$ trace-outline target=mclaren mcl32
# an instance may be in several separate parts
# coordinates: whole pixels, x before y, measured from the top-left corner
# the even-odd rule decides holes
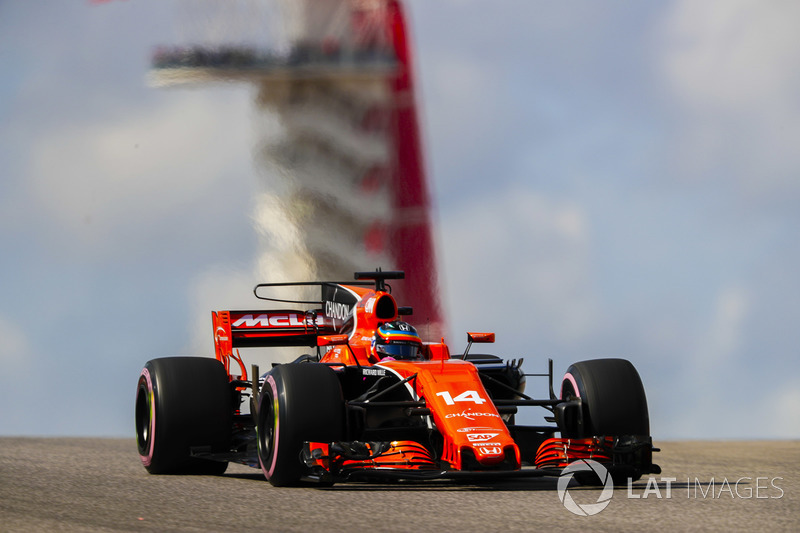
[[[652,461],[653,451],[645,392],[639,375],[629,360],[601,359],[572,363],[555,392],[552,359],[545,374],[524,374],[520,361],[469,352],[473,344],[494,342],[494,333],[469,332],[465,352],[453,354],[443,340],[424,343],[408,320],[413,310],[398,306],[387,280],[403,279],[402,271],[357,272],[353,282],[308,282],[259,284],[254,291],[257,298],[295,308],[212,312],[216,357],[170,357],[149,360],[139,376],[135,407],[136,436],[141,461],[151,474],[182,473],[222,474],[230,461],[260,468],[271,485],[402,479],[457,479],[557,475],[572,462],[589,458],[604,465],[617,483],[661,470]],[[256,364],[247,369],[240,348],[307,346],[310,353],[261,373]],[[520,409],[543,409],[541,425],[517,424]],[[543,398],[525,393],[526,377],[548,379]],[[314,292],[320,299],[277,299],[275,291]]]

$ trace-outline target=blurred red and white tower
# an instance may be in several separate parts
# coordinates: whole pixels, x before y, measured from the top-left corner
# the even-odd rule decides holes
[[[280,0],[268,13],[280,15],[283,43],[270,46],[243,42],[238,28],[253,24],[261,1],[216,2],[219,12],[207,24],[213,37],[201,36],[202,44],[158,49],[154,57],[151,81],[158,86],[223,80],[248,82],[257,88],[256,108],[265,121],[278,119],[281,134],[259,138],[255,158],[264,181],[255,217],[263,242],[258,273],[269,281],[332,279],[350,279],[354,271],[376,268],[405,270],[407,280],[394,285],[399,304],[414,306],[413,321],[432,337],[440,335],[444,328],[438,288],[430,205],[413,82],[414,69],[405,17],[400,0]],[[194,9],[203,10],[203,0]]]

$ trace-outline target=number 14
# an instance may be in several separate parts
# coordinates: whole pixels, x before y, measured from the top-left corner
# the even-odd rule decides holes
[[[481,398],[477,391],[472,390],[468,390],[454,397],[451,396],[450,392],[446,391],[436,393],[436,395],[442,397],[447,405],[455,405],[456,402],[471,402],[480,405],[486,402],[485,398]]]

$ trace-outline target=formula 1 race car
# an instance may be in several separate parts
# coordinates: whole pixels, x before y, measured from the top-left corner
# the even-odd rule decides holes
[[[356,272],[355,282],[308,282],[259,284],[254,290],[256,297],[268,301],[301,305],[304,309],[212,312],[216,357],[174,357],[149,360],[138,380],[135,413],[138,452],[147,471],[153,474],[180,473],[222,474],[230,461],[262,469],[271,485],[282,486],[300,483],[405,479],[477,479],[493,477],[558,475],[570,462],[590,458],[604,465],[617,483],[661,470],[652,461],[653,451],[645,393],[638,373],[630,362],[622,359],[599,359],[575,363],[568,368],[557,396],[554,391],[552,359],[545,374],[524,374],[521,360],[505,361],[496,356],[470,353],[472,344],[494,342],[494,333],[467,333],[468,345],[462,354],[452,355],[444,342],[422,342],[414,327],[400,318],[412,314],[412,309],[398,306],[386,281],[404,278],[403,271]],[[276,364],[262,376],[255,364],[248,372],[238,348],[311,346],[315,351],[286,364]],[[321,300],[284,299],[263,294],[279,287],[321,288]],[[518,425],[515,421],[518,408],[537,407],[546,409],[543,426]],[[534,398],[524,393],[527,376],[548,377],[549,398]]]

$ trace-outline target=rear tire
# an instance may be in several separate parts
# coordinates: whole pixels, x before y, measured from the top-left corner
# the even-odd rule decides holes
[[[229,447],[232,424],[232,396],[228,377],[223,365],[215,359],[200,357],[172,357],[151,360],[145,365],[138,382],[135,413],[137,443],[140,459],[150,474],[201,474],[220,475],[227,469],[227,463],[191,457],[190,450],[194,447],[203,447],[213,452],[225,452]]]
[[[629,361],[622,359],[599,359],[575,363],[569,367],[562,382],[561,398],[566,400],[569,396],[581,398],[583,406],[583,434],[576,428],[567,428],[565,437],[576,438],[596,436],[649,435],[649,417],[645,392],[639,374]]]
[[[329,366],[312,363],[291,363],[274,367],[267,376],[259,397],[257,432],[259,462],[268,481],[275,486],[297,485],[306,469],[300,457],[304,441],[329,443],[343,440],[344,405],[339,379]]]

